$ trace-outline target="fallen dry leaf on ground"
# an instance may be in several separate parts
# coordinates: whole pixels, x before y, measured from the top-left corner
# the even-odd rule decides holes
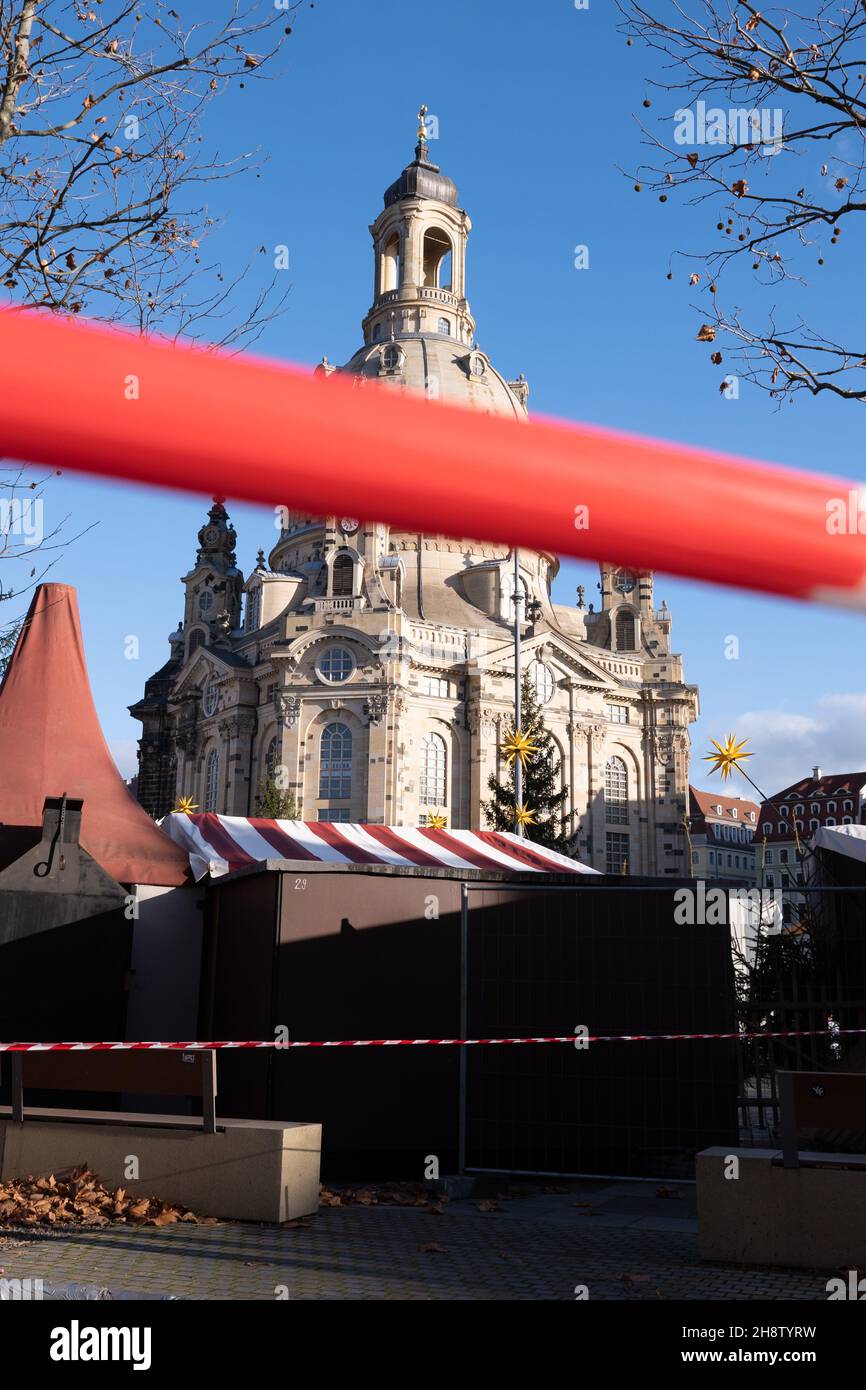
[[[113,1223],[164,1226],[180,1221],[197,1223],[201,1220],[191,1211],[153,1197],[130,1199],[123,1188],[106,1189],[95,1173],[84,1167],[44,1177],[8,1180],[0,1185],[0,1224],[51,1225],[66,1224],[99,1227]],[[216,1224],[214,1217],[200,1224]]]

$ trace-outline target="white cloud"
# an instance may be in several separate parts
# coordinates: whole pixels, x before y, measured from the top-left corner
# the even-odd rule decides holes
[[[748,749],[755,755],[746,765],[749,774],[768,796],[772,796],[787,786],[811,774],[813,766],[819,766],[823,773],[866,771],[866,693],[828,694],[818,697],[809,713],[774,709],[745,711],[715,722],[726,731],[733,730],[738,739],[749,738]],[[725,788],[725,792],[747,796],[751,793],[748,783],[736,776]],[[718,777],[706,780],[693,764],[693,781],[698,785],[721,790]]]

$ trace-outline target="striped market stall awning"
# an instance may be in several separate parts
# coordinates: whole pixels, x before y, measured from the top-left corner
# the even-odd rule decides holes
[[[163,830],[188,854],[194,878],[215,877],[269,860],[282,859],[298,864],[315,862],[324,864],[484,871],[587,874],[598,872],[573,859],[509,833],[234,817],[205,813],[170,813],[160,823]]]

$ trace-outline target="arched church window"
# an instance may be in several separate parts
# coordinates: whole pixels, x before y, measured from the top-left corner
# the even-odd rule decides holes
[[[605,807],[606,819],[609,823],[620,824],[628,824],[628,781],[626,765],[621,758],[612,755],[605,764]]]
[[[451,332],[451,327],[450,322],[447,318],[439,317],[437,325],[437,331],[441,334],[450,336]]]
[[[374,342],[380,339],[382,331],[382,327],[381,323],[376,323],[374,327],[372,337]]]
[[[213,593],[209,590],[205,590],[200,594],[198,602],[199,609],[203,614],[212,608],[214,601]]]
[[[191,655],[198,648],[203,645],[204,641],[205,635],[202,629],[196,628],[190,634],[188,650],[188,655]]]
[[[335,722],[327,725],[322,734],[320,756],[319,797],[323,799],[347,799],[351,797],[353,742],[351,730],[343,723]]]
[[[441,229],[431,228],[425,233],[423,245],[423,284],[428,287],[448,289],[452,288],[452,250],[450,238]]]
[[[427,733],[421,741],[419,791],[419,803],[424,806],[444,807],[447,803],[447,754],[445,740],[437,733]]]
[[[392,344],[386,347],[382,353],[382,365],[385,370],[395,370],[399,367],[400,356],[398,348]]]
[[[636,647],[636,629],[634,613],[627,609],[621,609],[616,616],[615,628],[616,638],[616,651],[634,651]]]
[[[279,740],[275,737],[271,739],[266,751],[264,772],[267,779],[273,780],[275,777],[279,753]]]
[[[218,749],[212,749],[208,755],[206,766],[205,785],[205,810],[214,814],[218,809],[219,783],[219,772],[220,758]]]
[[[554,679],[550,669],[543,661],[539,660],[534,663],[530,674],[536,699],[541,704],[545,704],[551,699],[554,689]]]
[[[332,596],[349,596],[353,595],[354,579],[354,563],[352,557],[345,552],[338,555],[334,561],[332,569]]]
[[[383,248],[381,258],[380,284],[381,292],[386,293],[398,288],[400,275],[400,242],[399,233],[394,232],[388,239]]]

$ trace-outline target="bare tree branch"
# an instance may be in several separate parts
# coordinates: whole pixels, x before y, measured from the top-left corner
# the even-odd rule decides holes
[[[866,402],[866,354],[793,314],[790,328],[776,329],[777,303],[766,308],[766,322],[759,322],[760,302],[769,289],[787,298],[805,287],[805,269],[809,264],[821,274],[853,217],[866,211],[866,0],[819,0],[812,15],[784,5],[760,11],[748,0],[617,0],[629,44],[641,39],[661,65],[648,86],[676,97],[680,105],[663,116],[664,134],[641,125],[643,142],[653,150],[650,160],[630,175],[638,191],[654,190],[663,202],[678,191],[692,207],[707,204],[714,212],[716,243],[700,251],[674,253],[701,266],[691,271],[689,283],[708,295],[698,340],[708,343],[726,334],[742,375],[781,401],[803,391]],[[721,307],[723,276],[740,268],[754,276],[753,312]],[[710,360],[718,366],[723,355],[717,346]]]

